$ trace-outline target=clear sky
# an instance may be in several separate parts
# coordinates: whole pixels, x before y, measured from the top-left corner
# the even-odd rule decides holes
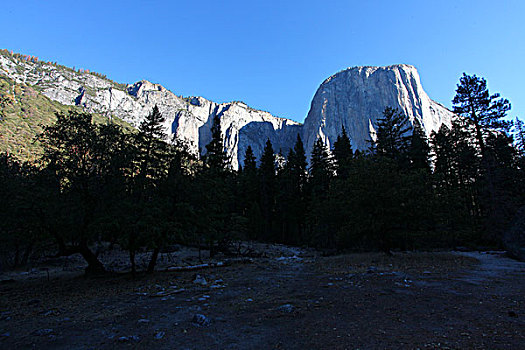
[[[179,95],[199,95],[218,102],[241,100],[253,107],[298,121],[303,121],[308,111],[312,97],[321,82],[330,75],[349,66],[368,65],[412,64],[418,68],[424,88],[431,98],[449,107],[460,75],[464,72],[486,77],[491,93],[498,92],[512,102],[511,117],[525,117],[525,1],[521,0],[381,1],[308,1],[272,1],[226,0],[204,1],[107,0],[103,1],[3,0],[0,14],[1,31],[0,47],[70,66],[99,72],[118,82],[129,83],[144,79],[159,83]]]

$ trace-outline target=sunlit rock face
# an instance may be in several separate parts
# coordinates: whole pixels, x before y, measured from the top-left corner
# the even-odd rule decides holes
[[[385,107],[397,108],[408,116],[411,121],[418,118],[428,136],[433,131],[438,129],[443,123],[450,125],[453,113],[438,103],[430,99],[421,86],[419,75],[415,67],[402,64],[383,67],[355,67],[344,70],[326,79],[318,89],[312,101],[310,110],[304,124],[302,132],[306,150],[311,151],[316,138],[320,137],[327,146],[331,147],[344,126],[351,140],[353,148],[364,150],[369,148],[371,136],[375,129],[377,119],[381,117]]]
[[[237,169],[247,147],[251,145],[257,158],[260,158],[266,140],[270,139],[276,150],[282,149],[287,150],[287,135],[294,134],[293,139],[295,139],[299,124],[290,120],[276,117],[267,112],[253,109],[242,102],[233,102],[219,104],[200,97],[184,98],[173,93],[160,85],[144,80],[129,85],[119,84],[94,73],[76,71],[70,68],[43,63],[37,63],[2,54],[0,58],[0,73],[8,76],[18,82],[22,82],[32,86],[51,99],[66,105],[77,105],[90,112],[116,116],[137,127],[156,104],[165,119],[164,127],[170,141],[174,136],[187,142],[193,152],[205,151],[205,146],[211,139],[211,127],[216,114],[220,119],[225,149],[232,163],[232,168]]]
[[[116,116],[137,127],[156,104],[166,120],[164,127],[170,141],[175,137],[186,141],[192,151],[204,153],[206,144],[211,141],[211,127],[215,116],[219,117],[226,151],[231,161],[233,170],[241,166],[247,146],[251,146],[258,160],[262,154],[266,141],[270,140],[276,153],[286,155],[295,142],[298,134],[302,136],[307,153],[311,152],[315,140],[320,137],[330,149],[344,125],[355,149],[367,149],[378,118],[387,106],[398,108],[412,120],[420,120],[427,134],[439,128],[442,123],[450,124],[453,114],[443,106],[431,100],[422,88],[417,70],[411,65],[398,65],[383,67],[354,67],[340,72],[326,79],[316,92],[304,125],[287,119],[276,117],[267,112],[253,109],[242,102],[216,103],[201,97],[183,97],[175,94],[160,85],[144,80],[128,85],[116,83],[100,75],[45,63],[35,63],[1,53],[0,58],[0,72],[14,80],[33,86],[44,95],[63,104],[80,106],[86,111]]]
[[[278,151],[282,148],[287,150],[288,144],[288,135],[300,132],[298,123],[287,119],[276,117],[267,112],[253,109],[242,102],[235,102],[219,104],[200,97],[195,97],[190,99],[185,109],[180,110],[175,116],[172,126],[172,132],[192,145],[192,149],[205,151],[205,147],[211,140],[211,127],[215,116],[219,116],[225,148],[230,159],[233,168],[237,169],[242,163],[247,146],[251,146],[258,160],[262,154],[266,142],[269,138],[275,150]]]

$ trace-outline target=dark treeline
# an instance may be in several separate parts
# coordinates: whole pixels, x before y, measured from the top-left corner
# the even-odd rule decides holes
[[[56,123],[46,128],[38,139],[45,149],[39,164],[20,164],[6,154],[0,155],[1,241],[4,250],[11,252],[11,265],[24,264],[34,252],[52,247],[58,257],[80,253],[88,264],[87,273],[101,273],[105,269],[97,257],[96,245],[118,245],[128,251],[132,273],[136,271],[135,254],[146,250],[151,253],[148,271],[153,272],[159,252],[173,244],[187,244],[210,249],[210,255],[231,253],[232,243],[240,239],[310,246],[332,251],[345,249],[374,250],[449,248],[459,246],[499,246],[512,217],[525,202],[525,128],[519,120],[511,124],[503,120],[511,104],[497,95],[489,95],[484,78],[462,75],[453,101],[455,113],[460,117],[449,127],[445,125],[428,139],[418,121],[409,122],[407,117],[396,109],[387,108],[377,122],[375,135],[368,151],[354,150],[344,128],[331,149],[327,149],[320,138],[314,143],[309,163],[300,135],[283,162],[276,154],[269,139],[259,160],[250,147],[246,150],[242,170],[232,171],[223,144],[219,120],[215,118],[212,129],[212,140],[206,147],[206,154],[198,160],[181,141],[168,142],[162,126],[164,118],[155,106],[134,134],[112,124],[93,124],[90,114],[70,111],[68,115],[58,115]]]

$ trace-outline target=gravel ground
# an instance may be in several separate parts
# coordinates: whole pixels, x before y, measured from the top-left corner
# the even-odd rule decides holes
[[[1,349],[111,349],[115,348],[204,349],[449,349],[525,349],[525,264],[507,258],[501,253],[396,253],[392,257],[380,254],[353,254],[323,258],[298,249],[272,246],[266,256],[230,265],[194,271],[158,272],[151,276],[142,275],[133,280],[128,274],[118,273],[99,278],[84,278],[78,270],[58,272],[52,269],[48,280],[46,270],[31,274],[12,273],[0,275],[0,347]]]

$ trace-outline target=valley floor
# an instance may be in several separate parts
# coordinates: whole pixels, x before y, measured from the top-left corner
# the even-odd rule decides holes
[[[319,257],[310,252],[289,250],[284,254],[254,259],[249,263],[240,263],[195,271],[158,272],[152,276],[140,276],[133,280],[127,273],[92,279],[83,278],[78,271],[51,276],[48,282],[46,274],[33,278],[24,278],[11,275],[0,284],[0,349],[102,349],[125,348],[166,349],[398,349],[521,349],[525,348],[525,264],[506,258],[502,253],[397,253],[392,257],[379,254],[354,254],[331,257]]]

